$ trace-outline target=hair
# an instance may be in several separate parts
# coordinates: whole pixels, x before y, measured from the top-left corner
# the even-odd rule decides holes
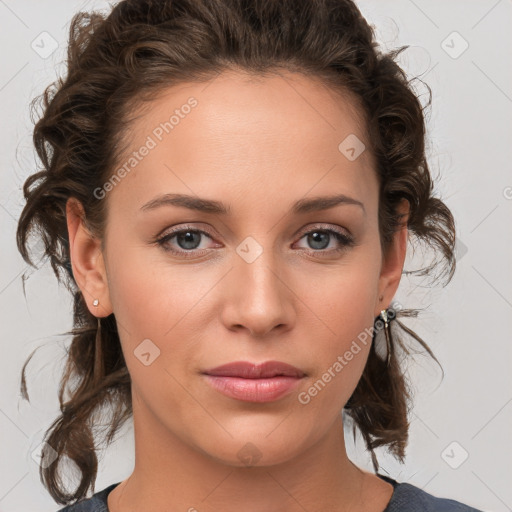
[[[98,463],[94,416],[108,405],[107,445],[132,413],[130,376],[123,356],[114,314],[100,319],[91,314],[72,274],[66,218],[66,201],[73,196],[80,201],[88,230],[103,239],[107,201],[98,200],[93,191],[105,183],[128,144],[128,132],[135,110],[174,84],[208,81],[224,71],[237,71],[259,76],[286,71],[302,73],[352,97],[362,115],[379,185],[379,233],[383,252],[388,248],[395,231],[404,224],[397,205],[406,198],[410,208],[406,224],[416,243],[424,243],[438,255],[432,264],[410,273],[432,276],[442,262],[442,273],[451,281],[455,268],[455,229],[453,216],[442,200],[433,195],[434,186],[425,154],[425,109],[431,105],[432,91],[424,108],[411,83],[397,62],[397,57],[408,45],[383,53],[376,42],[374,32],[352,0],[125,0],[116,4],[108,14],[97,11],[76,13],[71,22],[67,55],[67,75],[50,84],[31,104],[42,103],[42,112],[34,127],[33,140],[42,167],[25,181],[23,190],[26,201],[16,231],[18,249],[26,262],[34,266],[27,243],[31,232],[36,230],[56,277],[74,296],[73,329],[64,334],[72,336],[59,388],[60,414],[45,433],[40,472],[41,480],[55,501],[65,504],[83,499],[95,485]],[[374,470],[379,468],[373,449],[383,446],[403,463],[408,436],[411,389],[397,355],[398,346],[410,355],[405,339],[412,336],[436,360],[425,341],[396,318],[390,333],[389,365],[379,356],[372,342],[365,369],[343,412],[353,420],[354,438],[357,426],[372,457]],[[63,458],[69,458],[80,470],[79,486],[69,494],[58,470]],[[21,386],[22,397],[29,401],[24,372],[33,352],[22,367]],[[418,309],[396,311],[397,316],[417,316]],[[54,450],[55,463],[51,463],[47,444]]]

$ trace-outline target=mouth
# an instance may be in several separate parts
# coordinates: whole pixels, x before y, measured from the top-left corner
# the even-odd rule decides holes
[[[289,364],[277,361],[268,361],[262,364],[256,364],[243,361],[238,361],[213,368],[203,372],[209,384],[215,389],[228,397],[243,401],[256,402],[267,402],[277,400],[292,392],[298,385],[299,381],[307,375],[301,370]]]

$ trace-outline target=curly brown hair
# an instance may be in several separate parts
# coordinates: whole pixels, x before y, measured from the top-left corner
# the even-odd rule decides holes
[[[414,273],[431,276],[440,263],[449,283],[455,270],[455,229],[453,216],[447,206],[433,195],[433,183],[425,153],[425,110],[431,103],[431,90],[427,104],[423,106],[396,58],[407,46],[385,53],[380,50],[371,27],[351,0],[122,0],[108,14],[79,12],[71,21],[67,60],[67,76],[51,84],[33,103],[40,99],[43,111],[34,128],[33,141],[43,167],[28,178],[23,187],[26,204],[18,221],[17,246],[25,261],[34,267],[28,246],[29,234],[36,229],[57,279],[66,285],[74,297],[74,319],[71,342],[59,389],[60,415],[47,431],[44,441],[59,455],[54,463],[46,465],[47,450],[43,449],[40,473],[42,482],[56,501],[65,504],[84,498],[91,486],[94,491],[98,465],[94,415],[106,406],[110,414],[106,440],[108,445],[132,412],[130,377],[122,352],[114,314],[100,320],[90,313],[71,271],[65,202],[73,196],[83,205],[85,220],[92,234],[101,238],[105,227],[105,201],[98,200],[93,191],[106,182],[127,144],[127,132],[137,108],[174,83],[207,81],[226,70],[242,70],[257,75],[287,70],[318,79],[332,88],[349,94],[364,116],[367,136],[376,164],[375,171],[379,181],[379,234],[384,252],[402,221],[397,207],[402,199],[408,200],[410,208],[407,225],[414,242],[424,242],[442,257]],[[373,449],[383,445],[403,463],[408,434],[411,393],[395,348],[412,353],[402,340],[412,336],[435,359],[425,342],[397,319],[393,324],[389,365],[378,356],[373,342],[362,377],[344,410],[361,432],[377,472],[378,465]],[[72,493],[67,492],[59,471],[63,455],[75,463],[81,472],[80,484]],[[29,401],[24,372],[33,352],[22,367],[21,395]],[[398,316],[417,316],[418,309],[396,311]]]

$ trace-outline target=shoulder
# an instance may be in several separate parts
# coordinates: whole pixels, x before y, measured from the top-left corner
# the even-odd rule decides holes
[[[91,497],[74,504],[65,507],[58,510],[57,512],[108,512],[107,499],[108,495],[120,482],[111,485],[96,493]]]
[[[387,478],[383,478],[394,485],[394,492],[384,512],[482,512],[481,510],[451,499],[437,497],[409,483],[399,483],[394,480]]]

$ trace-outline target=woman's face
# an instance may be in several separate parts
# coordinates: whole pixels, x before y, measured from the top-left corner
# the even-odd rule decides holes
[[[251,458],[264,465],[282,462],[314,445],[334,428],[342,409],[358,383],[368,356],[374,318],[389,304],[397,288],[405,254],[406,230],[397,239],[396,251],[383,261],[378,230],[378,184],[361,119],[348,101],[300,74],[287,74],[254,80],[235,74],[224,74],[206,84],[187,84],[169,89],[132,123],[130,151],[116,169],[118,179],[105,186],[108,212],[104,254],[96,263],[101,279],[89,282],[87,300],[99,297],[103,309],[89,307],[95,315],[115,314],[125,359],[132,379],[134,410],[141,427],[181,442],[228,464],[242,466]],[[258,364],[269,360],[287,363],[303,371],[303,378],[287,379],[283,394],[261,394],[258,402],[250,390],[238,397],[225,395],[214,386],[234,382],[234,378],[210,379],[204,371],[231,362],[246,361]],[[321,209],[306,206],[309,200],[342,195],[350,198]],[[166,194],[191,196],[180,205],[162,201]],[[211,201],[229,211],[224,214],[207,205]],[[279,386],[285,379],[277,377],[268,386]]]

